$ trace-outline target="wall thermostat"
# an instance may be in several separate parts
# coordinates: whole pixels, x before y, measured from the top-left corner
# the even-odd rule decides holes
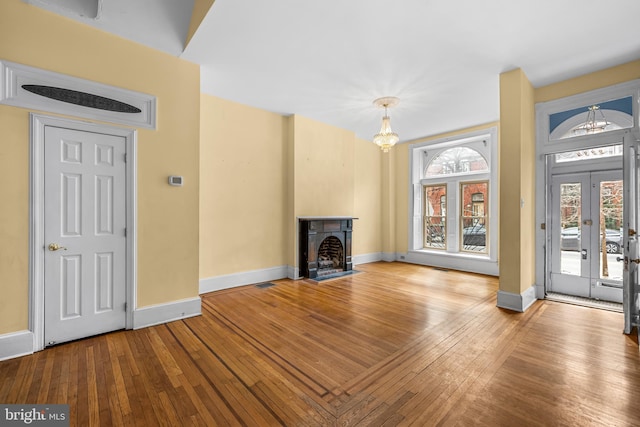
[[[181,176],[169,176],[168,180],[170,185],[175,186],[182,186],[183,184],[183,177]]]

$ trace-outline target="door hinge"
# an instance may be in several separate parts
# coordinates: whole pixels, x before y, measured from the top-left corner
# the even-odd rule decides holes
[[[127,163],[127,153],[124,153],[124,162]]]
[[[127,309],[127,302],[125,302],[124,305],[124,310],[126,313]]]
[[[127,237],[127,228],[124,228],[124,237]]]

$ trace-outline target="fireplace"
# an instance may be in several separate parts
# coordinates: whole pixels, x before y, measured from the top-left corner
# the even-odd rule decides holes
[[[352,270],[351,248],[352,236],[352,227],[354,218],[350,217],[299,217],[299,253],[300,275],[311,279],[341,272]]]

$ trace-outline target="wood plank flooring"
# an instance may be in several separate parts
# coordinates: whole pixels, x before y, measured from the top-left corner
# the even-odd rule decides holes
[[[496,308],[497,278],[400,263],[374,263],[356,266],[360,273],[323,282],[279,280],[269,287],[248,286],[203,295],[203,316],[134,331],[120,331],[53,347],[29,356],[0,362],[0,403],[70,403],[72,426],[189,426],[405,426],[458,425],[503,426],[640,426],[640,359],[637,340],[622,334],[623,314],[540,300],[525,313],[515,313]]]

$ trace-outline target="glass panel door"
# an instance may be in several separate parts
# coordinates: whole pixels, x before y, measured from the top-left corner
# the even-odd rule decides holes
[[[621,171],[609,171],[607,172],[591,172],[553,176],[551,194],[553,210],[551,221],[551,271],[549,289],[552,292],[616,302],[622,302],[623,245],[622,236],[623,191]]]
[[[593,258],[591,277],[591,297],[609,301],[622,302],[623,256],[623,235],[622,231],[623,221],[623,190],[622,171],[610,172],[591,173],[592,206],[591,211],[594,218],[594,224],[592,238],[599,246],[592,249],[597,256]],[[598,215],[593,215],[594,211]]]
[[[589,297],[590,293],[590,275],[588,255],[589,241],[590,234],[583,230],[584,207],[586,206],[588,220],[590,202],[589,179],[589,174],[571,174],[565,175],[553,176],[551,193],[553,210],[551,221],[552,238],[550,291],[570,295]]]
[[[640,254],[638,246],[638,231],[640,231],[640,221],[639,217],[640,207],[640,143],[630,135],[626,135],[624,139],[624,178],[626,183],[624,212],[623,235],[625,252],[623,274],[623,299],[624,321],[624,333],[629,334],[636,325],[638,336],[640,338],[639,316],[640,312],[640,283],[639,270]]]

